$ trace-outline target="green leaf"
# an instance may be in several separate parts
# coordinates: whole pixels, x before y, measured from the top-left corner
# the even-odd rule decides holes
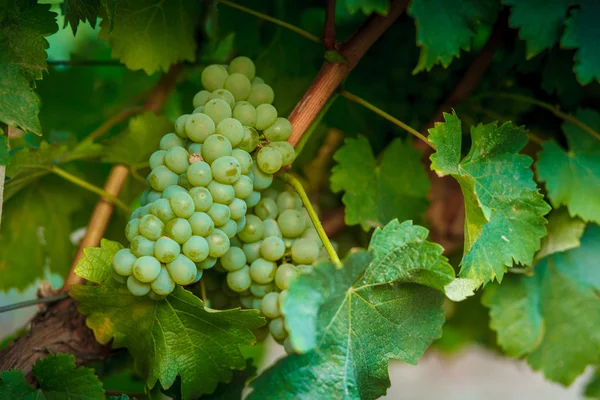
[[[84,23],[89,22],[92,27],[95,28],[101,4],[101,0],[65,0],[63,6],[63,11],[65,18],[63,29],[70,25],[74,35],[76,35],[78,26],[80,21]]]
[[[10,160],[10,156],[8,146],[8,138],[3,133],[3,131],[0,127],[0,166],[4,166],[8,164]]]
[[[554,0],[549,2],[542,0],[503,0],[504,4],[511,6],[510,23],[512,27],[519,29],[519,37],[526,41],[526,45],[527,49],[526,54],[527,59],[531,59],[542,51],[553,47],[559,38],[562,26],[567,14],[568,9],[576,1],[572,0]]]
[[[454,57],[459,57],[461,50],[469,51],[478,26],[483,23],[493,23],[500,7],[499,2],[492,0],[469,0],[465,1],[447,0],[414,0],[409,7],[408,12],[415,20],[417,27],[417,44],[422,48],[418,63],[413,72],[415,74],[423,70],[429,71],[434,66],[439,63],[447,68]]]
[[[390,384],[387,368],[389,359],[400,359],[414,365],[432,341],[440,336],[444,315],[442,307],[443,295],[439,291],[419,284],[441,288],[453,279],[454,271],[443,255],[441,246],[426,241],[427,230],[408,221],[401,224],[395,219],[383,229],[375,230],[369,252],[359,251],[348,256],[340,270],[330,263],[319,264],[311,274],[299,276],[289,290],[283,309],[293,346],[302,353],[288,356],[266,371],[252,382],[254,390],[248,399],[331,399],[335,398],[354,399],[373,399],[383,395]]]
[[[361,136],[356,139],[346,139],[345,144],[335,153],[334,158],[338,163],[332,170],[331,187],[334,192],[346,191],[342,199],[346,207],[345,221],[349,225],[360,224],[364,230],[383,226],[395,218],[402,220],[418,217],[423,214],[427,205],[426,196],[430,186],[429,180],[420,161],[421,154],[411,146],[410,142],[396,139],[385,150],[378,166],[367,139]]]
[[[595,138],[571,123],[565,123],[562,127],[567,139],[569,150],[567,151],[554,141],[545,142],[536,164],[538,178],[545,182],[549,198],[554,207],[565,205],[572,216],[577,216],[586,221],[600,222],[600,204],[597,200],[600,196],[600,142]],[[600,130],[600,113],[587,109],[580,109],[575,113],[575,117],[597,131]]]
[[[431,168],[440,174],[453,176],[461,186],[465,201],[466,214],[464,255],[461,264],[460,276],[484,283],[494,279],[501,281],[506,269],[515,262],[528,265],[532,263],[534,254],[540,248],[540,240],[546,233],[545,227],[546,221],[543,217],[550,209],[539,192],[530,169],[532,161],[530,157],[518,154],[528,140],[525,130],[508,122],[499,126],[496,122],[485,125],[480,124],[471,128],[472,146],[467,156],[460,161],[462,134],[460,119],[454,114],[444,114],[445,122],[436,124],[430,131],[430,139],[438,149],[431,157]]]
[[[548,233],[542,240],[540,249],[536,255],[536,259],[541,259],[552,254],[572,249],[580,246],[580,240],[587,224],[579,219],[570,217],[566,209],[562,208],[552,212],[548,218],[548,223],[546,227]]]
[[[121,60],[129,69],[136,70],[142,69],[149,75],[159,71],[167,71],[172,64],[182,61],[195,61],[196,44],[195,39],[196,28],[200,21],[201,2],[190,0],[183,0],[174,4],[166,4],[162,1],[152,0],[120,0],[116,7],[114,23],[114,29],[110,29],[110,21],[106,19],[101,22],[100,39],[108,41],[112,49],[112,56]]]
[[[87,325],[93,330],[98,341],[105,344],[111,341],[114,348],[126,347],[133,356],[136,368],[146,380],[146,384],[151,388],[159,381],[163,388],[170,388],[177,376],[181,376],[182,386],[181,391],[184,399],[213,392],[219,382],[232,380],[232,369],[245,369],[246,363],[238,345],[252,344],[256,341],[250,330],[264,325],[264,320],[257,310],[238,310],[218,311],[205,308],[203,302],[187,290],[179,287],[165,300],[155,301],[147,297],[134,297],[126,287],[109,277],[112,257],[119,246],[104,239],[101,249],[89,254],[95,258],[90,258],[85,254],[85,269],[81,263],[78,272],[82,278],[101,284],[97,286],[74,286],[70,292],[71,296],[79,302],[79,311],[87,316]]]
[[[548,379],[567,385],[583,372],[587,365],[600,362],[600,331],[598,327],[600,323],[600,271],[598,267],[598,248],[600,248],[600,226],[590,225],[583,236],[580,247],[565,252],[553,254],[542,260],[535,267],[534,277],[514,276],[500,284],[487,286],[484,294],[483,303],[490,308],[491,326],[498,334],[498,342],[509,355],[515,357],[526,357],[533,370],[541,370]]]
[[[600,398],[600,370],[596,369],[595,373],[592,377],[590,381],[586,383],[584,395],[589,398]]]
[[[578,81],[583,85],[587,85],[595,80],[600,82],[600,55],[598,51],[597,41],[600,34],[600,27],[597,22],[597,16],[600,15],[600,4],[595,0],[583,0],[579,2],[581,8],[572,10],[570,18],[566,22],[566,28],[561,41],[562,46],[568,48],[576,48],[575,63],[574,70],[577,76]]]
[[[357,13],[359,11],[368,16],[374,13],[378,13],[384,15],[388,14],[389,7],[388,0],[343,0],[338,2],[337,7],[343,7],[348,13],[353,14]]]
[[[38,387],[34,388],[28,385],[22,371],[4,371],[0,373],[0,400],[32,400],[36,399],[43,400],[105,400],[102,384],[94,374],[94,369],[81,367],[76,368],[74,355],[60,354],[50,355],[43,359],[38,360],[33,367],[33,372],[37,380]]]
[[[20,68],[15,64],[8,63],[3,60],[4,57],[0,55],[0,90],[0,121],[10,126],[16,126],[26,131],[41,135],[41,127],[38,118],[40,107],[40,101],[37,95],[33,91],[28,80],[23,75]]]
[[[138,164],[147,162],[151,154],[159,148],[160,139],[167,133],[171,132],[174,128],[173,123],[163,116],[158,116],[149,111],[148,112],[130,119],[128,127],[125,131],[111,139],[106,149],[106,155],[102,161],[110,163],[120,163],[132,166]]]

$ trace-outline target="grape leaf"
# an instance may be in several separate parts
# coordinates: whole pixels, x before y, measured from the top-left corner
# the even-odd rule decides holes
[[[246,363],[238,345],[255,343],[255,339],[250,330],[264,325],[264,320],[257,310],[238,310],[218,311],[205,308],[203,302],[187,290],[179,287],[166,299],[158,301],[133,296],[124,285],[118,283],[109,276],[112,257],[119,246],[105,239],[98,250],[87,254],[77,267],[77,273],[82,277],[100,285],[96,286],[77,285],[71,289],[70,295],[79,302],[79,311],[87,316],[87,324],[94,332],[97,340],[104,344],[112,341],[113,348],[126,347],[133,356],[136,368],[146,378],[146,384],[151,388],[159,381],[163,388],[169,388],[179,374],[182,382],[181,391],[184,399],[213,392],[219,382],[232,380],[232,369],[245,369]]]
[[[532,161],[530,157],[518,154],[528,140],[525,130],[508,122],[499,126],[496,122],[484,125],[480,124],[471,128],[472,146],[467,156],[460,161],[462,135],[461,122],[457,115],[444,113],[445,122],[436,124],[430,131],[430,141],[435,144],[437,151],[431,157],[431,168],[440,174],[453,176],[461,186],[465,201],[465,241],[460,276],[484,283],[495,278],[501,281],[505,271],[515,262],[528,265],[532,263],[534,254],[540,248],[540,240],[546,233],[544,216],[550,209],[539,192],[530,169]]]
[[[542,240],[540,249],[536,255],[536,259],[541,259],[549,255],[575,248],[580,246],[580,240],[587,224],[579,219],[570,217],[566,209],[562,208],[552,212],[549,216],[546,228],[548,233]]]
[[[335,7],[343,7],[349,14],[354,14],[360,11],[367,16],[373,13],[378,13],[383,15],[387,15],[389,7],[388,0],[342,0],[337,3]]]
[[[597,16],[600,15],[600,3],[595,0],[583,0],[579,2],[581,8],[572,10],[570,17],[566,22],[566,28],[561,41],[562,46],[568,48],[576,48],[575,63],[574,70],[580,83],[584,85],[588,84],[595,80],[600,82],[600,55],[598,52],[598,44],[597,40],[600,35],[600,27],[597,22]]]
[[[163,116],[158,116],[149,111],[148,112],[130,119],[128,127],[125,131],[113,138],[108,145],[106,150],[106,154],[103,161],[111,163],[120,163],[132,166],[138,164],[147,162],[151,154],[159,148],[160,139],[167,133],[172,132],[174,128],[173,123]]]
[[[0,75],[2,78],[0,81],[0,121],[10,126],[17,126],[26,131],[41,134],[41,127],[37,116],[40,108],[40,100],[30,87],[30,84],[24,76],[18,66],[4,61],[4,56],[0,55]]]
[[[320,263],[311,274],[299,276],[289,290],[283,309],[293,345],[301,353],[288,356],[264,372],[250,384],[255,388],[248,399],[331,399],[335,398],[356,399],[372,399],[384,395],[390,384],[387,368],[389,358],[398,359],[414,364],[434,339],[440,337],[444,316],[442,306],[443,294],[432,288],[442,288],[454,278],[454,271],[443,255],[441,246],[425,241],[429,231],[408,221],[401,224],[395,219],[384,228],[375,230],[368,252],[358,251],[348,256],[340,270],[330,263]]]
[[[567,139],[569,151],[562,149],[559,144],[554,141],[549,141],[544,143],[536,164],[538,178],[545,182],[549,198],[554,207],[565,205],[572,216],[579,216],[585,221],[593,221],[600,224],[600,202],[596,199],[600,198],[600,141],[571,123],[565,123],[562,127]],[[575,113],[575,117],[597,131],[600,130],[600,113],[587,109],[580,109]]]
[[[411,146],[410,142],[396,139],[385,150],[378,166],[367,139],[361,136],[356,139],[347,139],[344,145],[335,153],[334,158],[338,163],[332,170],[331,187],[334,192],[345,191],[342,199],[346,207],[345,221],[349,225],[360,224],[364,230],[382,226],[395,218],[402,220],[418,217],[423,214],[427,205],[426,195],[431,184],[420,161],[421,154]],[[398,168],[400,159],[402,167]]]
[[[493,23],[500,7],[499,2],[492,0],[470,0],[466,1],[444,0],[414,0],[409,7],[408,11],[415,21],[417,28],[417,44],[421,47],[421,51],[418,63],[413,72],[417,73],[423,70],[429,71],[438,63],[447,68],[454,57],[459,57],[461,50],[470,50],[472,40],[475,36],[477,26],[483,23]]]
[[[121,60],[129,69],[136,70],[142,69],[149,75],[160,70],[167,71],[172,64],[181,61],[195,61],[196,43],[194,39],[196,28],[200,20],[201,2],[190,0],[183,0],[175,4],[152,0],[120,0],[116,6],[114,26],[111,31],[109,20],[103,20],[101,24],[100,39],[108,41],[112,49],[112,56]]]
[[[598,369],[597,369],[592,377],[587,383],[585,387],[585,390],[584,395],[589,398],[600,398],[600,370]]]
[[[101,0],[65,0],[63,5],[64,21],[64,28],[70,25],[74,35],[76,35],[78,26],[80,21],[84,23],[87,21],[94,29],[96,27],[96,23],[100,9],[101,4]]]
[[[596,225],[589,225],[581,241],[581,246],[562,253],[555,253],[540,261],[535,267],[533,277],[515,276],[505,280],[501,285],[489,285],[484,291],[483,304],[490,308],[491,326],[498,334],[498,342],[509,355],[515,357],[526,357],[533,370],[541,370],[548,379],[568,385],[590,364],[600,362],[600,331],[598,327],[600,323],[600,272],[598,266],[598,248],[600,248],[600,228]]]
[[[4,166],[8,164],[10,160],[10,156],[8,146],[8,138],[3,133],[3,131],[0,127],[0,166]]]
[[[31,400],[35,399],[44,400],[62,400],[66,399],[75,400],[105,400],[102,384],[94,374],[94,369],[75,366],[75,356],[60,353],[56,355],[50,355],[43,359],[38,360],[33,367],[33,371],[39,386],[35,388],[28,384],[22,371],[12,370],[0,372],[0,400]]]

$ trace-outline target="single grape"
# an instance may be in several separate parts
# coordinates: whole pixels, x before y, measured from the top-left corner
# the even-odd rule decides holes
[[[282,233],[285,237],[292,238],[297,237],[301,235],[305,228],[305,220],[303,215],[300,211],[296,210],[292,210],[288,209],[283,211],[279,216],[277,220]]]
[[[255,309],[259,310],[261,304],[262,298],[254,297],[252,303],[252,308]]]
[[[246,217],[246,216],[243,217],[235,221],[236,223],[236,233],[238,233],[242,231],[245,227],[247,222]],[[240,242],[240,247],[241,245],[241,240]],[[238,238],[235,239],[239,240]]]
[[[257,76],[252,80],[252,85],[253,87],[259,84],[263,84],[266,82],[263,79]]]
[[[222,204],[230,204],[235,197],[235,191],[232,185],[223,184],[213,180],[207,187],[211,194],[214,202]]]
[[[161,192],[154,191],[150,191],[147,196],[147,201],[148,205],[151,205],[156,200],[161,198],[162,194]]]
[[[249,214],[245,216],[247,221],[243,231],[239,232],[238,237],[243,241],[247,243],[252,243],[262,239],[264,231],[263,223],[258,217],[252,214]]]
[[[161,198],[151,203],[150,213],[160,219],[164,223],[168,222],[175,217],[175,215],[172,209],[168,199]]]
[[[207,163],[202,161],[198,161],[191,164],[187,171],[187,178],[190,183],[194,186],[199,187],[206,187],[211,182],[213,178],[211,168]]]
[[[269,146],[266,146],[259,150],[257,157],[257,163],[262,171],[268,174],[273,174],[279,171],[282,166],[282,157],[280,153],[275,149]]]
[[[232,152],[232,156],[231,157],[235,158],[239,165],[241,174],[246,174],[250,172],[253,163],[251,155],[246,151],[239,148],[235,148]]]
[[[269,324],[269,331],[275,340],[279,341],[283,341],[287,336],[287,331],[285,330],[284,321],[282,317],[278,317],[280,318],[273,319]]]
[[[177,243],[182,244],[186,242],[192,235],[192,230],[189,222],[185,219],[177,218],[170,221],[166,226],[165,230],[167,235]]]
[[[253,163],[252,168],[252,172],[254,175],[254,188],[259,191],[267,188],[273,183],[273,178],[272,174],[265,173],[261,168],[258,168],[257,163]]]
[[[196,275],[193,282],[192,283],[194,284],[198,282],[199,282],[203,275],[203,270],[201,269],[197,269]]]
[[[252,85],[250,94],[248,97],[247,101],[255,107],[257,107],[263,104],[272,104],[274,100],[274,92],[272,88],[268,85],[263,83],[260,83]]]
[[[295,354],[297,353],[295,348],[294,348],[290,338],[289,336],[284,339],[283,344],[284,349],[288,355]]]
[[[171,208],[176,216],[182,218],[189,218],[195,211],[195,206],[194,202],[192,198],[188,193],[182,192],[174,195],[169,199]]]
[[[284,290],[288,289],[291,282],[295,279],[298,274],[296,267],[292,264],[286,263],[280,265],[277,270],[275,278],[275,282],[277,286],[280,290]]]
[[[163,150],[167,151],[174,147],[183,147],[184,143],[183,139],[176,134],[174,133],[168,133],[163,136],[160,141],[159,146],[161,150]]]
[[[290,136],[292,132],[292,126],[288,119],[280,117],[276,119],[274,123],[264,130],[264,134],[266,139],[272,142],[277,141],[286,141]]]
[[[313,269],[312,265],[303,264],[300,264],[296,265],[296,270],[298,275],[307,274],[311,273],[313,270]]]
[[[276,218],[278,214],[278,208],[276,203],[272,199],[266,198],[262,198],[259,202],[255,207],[254,212],[257,216],[263,220]]]
[[[180,186],[186,190],[188,190],[192,188],[192,186],[189,182],[187,178],[187,174],[185,173],[179,175],[177,185]]]
[[[224,88],[230,91],[234,96],[236,101],[242,100],[246,100],[250,94],[252,87],[249,79],[245,76],[239,73],[233,73],[227,77],[224,84]]]
[[[170,294],[175,288],[175,283],[170,276],[168,271],[166,267],[161,267],[161,270],[157,278],[151,283],[151,287],[154,292],[155,293],[162,296],[166,296]]]
[[[255,127],[258,130],[264,130],[271,126],[276,120],[278,115],[275,107],[270,104],[261,104],[256,107],[257,115],[257,121]]]
[[[315,228],[311,226],[305,230],[301,236],[302,237],[311,239],[315,241],[320,245],[322,244],[317,232]]]
[[[287,289],[283,290],[279,293],[278,303],[280,311],[281,310],[283,309],[283,306],[287,297],[288,297],[288,293],[289,293]]]
[[[262,192],[262,198],[268,198],[273,200],[276,201],[280,192],[273,188],[268,188]]]
[[[216,134],[210,136],[204,143],[202,149],[202,156],[207,163],[211,164],[217,159],[221,157],[227,156],[231,156],[232,152],[232,147],[231,143],[225,136]]]
[[[285,245],[282,239],[278,237],[273,236],[271,237],[267,237],[262,241],[261,248],[261,254],[263,258],[269,261],[276,261],[282,258],[284,254],[285,250]]]
[[[135,296],[139,296],[140,297],[146,295],[151,289],[150,284],[141,282],[132,275],[127,278],[127,287],[130,292]]]
[[[248,176],[242,175],[238,181],[233,184],[234,191],[235,197],[241,199],[245,199],[251,195],[253,190],[253,185],[252,181]]]
[[[207,212],[207,213],[214,222],[216,226],[220,226],[226,224],[230,217],[230,211],[228,206],[218,203],[214,203],[211,207]]]
[[[271,142],[269,146],[277,150],[280,154],[282,158],[282,165],[287,166],[292,164],[295,158],[295,151],[293,147],[289,142],[285,141],[277,141]]]
[[[189,165],[188,158],[189,155],[186,149],[182,147],[172,147],[165,156],[165,165],[172,171],[177,174],[180,174],[186,171]]]
[[[217,258],[211,257],[210,256],[201,262],[197,263],[198,270],[199,269],[209,269],[214,267],[218,261]]]
[[[188,146],[188,153],[191,155],[201,155],[202,144],[200,143],[193,143]]]
[[[201,77],[201,81],[202,85],[206,90],[210,92],[223,88],[225,81],[229,75],[225,67],[214,64],[206,67],[203,71]]]
[[[281,315],[278,304],[279,293],[274,292],[270,292],[265,295],[262,300],[261,305],[260,311],[268,318],[273,319],[277,318]]]
[[[218,228],[221,230],[227,235],[230,240],[236,236],[237,232],[237,225],[236,221],[230,219],[223,225]]]
[[[137,258],[133,254],[129,249],[121,249],[114,255],[112,263],[114,270],[120,275],[124,276],[128,276],[132,274],[133,265]]]
[[[244,126],[244,136],[241,143],[237,146],[241,149],[248,152],[251,152],[255,150],[259,143],[259,135],[257,131],[252,127]]]
[[[151,169],[155,169],[159,166],[164,165],[164,162],[165,156],[167,152],[164,150],[157,150],[150,156],[149,161],[149,166]]]
[[[130,248],[132,253],[137,257],[147,256],[151,256],[154,254],[154,250],[155,242],[147,239],[144,236],[140,235],[135,237],[134,237],[130,244]]]
[[[193,141],[197,143],[203,143],[210,135],[214,134],[216,129],[215,124],[211,118],[204,113],[194,113],[186,120],[185,127],[185,131],[188,137]]]
[[[214,223],[211,217],[207,213],[203,212],[195,212],[188,220],[189,223],[192,229],[192,234],[200,236],[205,237],[212,233],[214,229]]]
[[[162,194],[162,198],[167,199],[169,199],[174,195],[178,193],[185,193],[188,191],[183,188],[177,185],[170,185],[164,190]]]
[[[117,273],[114,269],[115,268],[111,268],[110,271],[111,271],[111,275],[115,281],[116,281],[121,284],[126,284],[127,279],[128,278]]]
[[[174,125],[175,129],[175,133],[180,137],[185,139],[187,137],[185,129],[185,123],[187,119],[188,119],[190,115],[188,114],[184,114],[177,118]]]
[[[252,127],[256,124],[256,110],[253,105],[246,101],[240,101],[234,106],[232,113],[233,118],[239,121],[243,126],[247,126]]]
[[[296,210],[300,210],[302,207],[302,202],[299,196],[296,192],[284,191],[279,194],[276,201],[277,206],[279,213],[284,213],[282,212],[289,209]]]
[[[237,159],[231,156],[224,156],[217,159],[212,163],[211,167],[211,171],[214,178],[217,182],[230,185],[236,182],[240,178],[241,174],[241,169],[240,164]]]
[[[166,236],[163,236],[157,240],[154,246],[154,255],[160,262],[164,263],[168,263],[172,261],[180,254],[181,250],[180,245],[172,239]]]
[[[247,263],[251,264],[254,261],[259,258],[260,258],[260,247],[262,243],[262,241],[256,241],[258,242],[249,243],[245,243],[242,245],[242,249],[244,252],[246,256]]]
[[[252,283],[252,281],[249,272],[249,268],[247,265],[235,271],[228,273],[226,279],[228,285],[233,291],[238,292],[243,292],[249,289]]]
[[[225,89],[218,89],[210,94],[209,100],[216,99],[220,99],[224,101],[233,109],[233,108],[235,104],[235,100],[233,94],[229,91]]]
[[[171,262],[167,264],[167,268],[170,275],[174,282],[180,285],[187,285],[192,283],[196,277],[197,271],[196,264],[184,255],[180,254],[176,259]]]
[[[230,75],[235,73],[239,73],[245,75],[251,82],[255,78],[255,74],[256,70],[253,62],[250,58],[243,56],[238,56],[231,61],[228,68],[228,72]]]
[[[298,264],[312,264],[317,258],[319,254],[320,246],[314,240],[306,238],[298,238],[293,244],[291,249],[293,261]]]
[[[139,235],[139,226],[140,218],[134,218],[127,223],[125,230],[125,235],[127,239],[131,242],[133,238]]]
[[[247,207],[246,203],[242,200],[238,198],[234,198],[234,199],[228,207],[229,207],[230,211],[230,218],[233,220],[237,220],[244,217],[245,216],[247,211]]]
[[[154,215],[148,214],[150,215],[146,215],[140,219],[139,228],[140,233],[146,238],[152,240],[157,240],[163,234],[164,228],[164,223]]]
[[[213,203],[213,199],[211,193],[207,188],[203,187],[195,187],[189,190],[189,194],[192,198],[194,202],[195,206],[195,211],[200,212],[205,212],[211,207]]]
[[[209,246],[209,255],[212,257],[220,257],[224,255],[228,251],[230,247],[230,243],[229,239],[225,233],[219,229],[214,229],[213,233],[206,238]]]
[[[250,292],[257,298],[263,299],[262,298],[267,294],[273,292],[274,288],[274,286],[272,282],[270,282],[266,284],[261,284],[254,282],[253,282],[250,288]],[[257,307],[253,307],[255,308],[259,308],[260,310],[260,302]],[[251,277],[252,275],[252,268],[250,271]]]
[[[205,106],[198,106],[200,107],[196,107],[192,112],[192,114],[203,113],[204,107]]]
[[[157,259],[152,256],[142,256],[136,260],[133,266],[133,274],[138,281],[145,283],[149,283],[155,280],[158,276],[161,270],[161,264]]]
[[[233,147],[238,146],[242,141],[244,137],[244,129],[241,123],[237,119],[231,118],[227,118],[220,121],[216,129],[216,133],[225,136],[230,142]]]
[[[141,194],[140,199],[140,205],[143,206],[147,205],[148,203],[147,198],[148,192],[149,194],[150,189],[147,189]]]
[[[240,269],[246,265],[246,256],[243,250],[237,247],[231,247],[220,259],[221,264],[225,270],[230,271],[235,271]]]
[[[204,107],[203,112],[205,114],[213,120],[216,126],[223,120],[232,116],[232,112],[231,108],[227,102],[221,99],[213,99],[208,101]]]
[[[149,176],[149,183],[151,187],[155,190],[160,192],[164,190],[169,186],[177,184],[178,179],[178,175],[171,171],[170,169],[163,165],[160,165],[152,170]]]
[[[249,309],[252,308],[253,302],[252,304],[254,297],[250,295],[248,296],[240,296],[240,302],[243,308]]]
[[[257,205],[261,198],[261,193],[256,191],[253,191],[249,197],[243,200],[246,202],[248,208],[251,208]]]
[[[250,269],[250,273],[253,281],[262,284],[266,284],[273,281],[276,272],[277,266],[274,262],[267,260],[263,258],[259,258],[251,263]],[[261,245],[261,251],[263,246]]]
[[[264,237],[272,237],[283,238],[283,236],[276,220],[271,218],[263,220],[264,232]]]
[[[202,106],[204,106],[206,103],[210,98],[211,93],[206,90],[202,90],[195,94],[195,95],[193,99],[193,107],[196,108]]]
[[[182,249],[184,255],[194,262],[200,262],[204,260],[208,255],[209,251],[209,247],[206,239],[200,236],[193,236],[189,239],[183,244]]]

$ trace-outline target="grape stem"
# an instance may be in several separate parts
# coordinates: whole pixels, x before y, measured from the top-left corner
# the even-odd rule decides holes
[[[323,34],[323,42],[326,50],[334,50],[336,47],[335,17],[336,2],[335,0],[326,0],[326,10],[324,27]]]
[[[279,178],[294,188],[294,189],[298,194],[303,204],[306,209],[311,220],[331,260],[336,266],[341,267],[342,264],[324,229],[300,181],[292,175],[288,173],[284,173],[279,176]]]
[[[134,107],[123,110],[106,121],[92,132],[78,144],[77,148],[80,148],[92,142],[99,137],[103,135],[116,125],[121,122],[143,111],[145,109],[142,107]]]
[[[64,299],[68,297],[68,294],[64,293],[53,296],[50,296],[37,299],[29,300],[0,307],[0,314],[5,312],[27,307],[39,304],[56,302]]]

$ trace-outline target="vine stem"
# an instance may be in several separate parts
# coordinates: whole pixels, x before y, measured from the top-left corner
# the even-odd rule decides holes
[[[311,220],[331,260],[336,266],[341,267],[342,264],[322,225],[320,220],[309,199],[300,181],[292,175],[288,173],[285,173],[279,176],[282,180],[294,188],[294,189],[298,194],[301,199],[303,204],[306,209]]]
[[[425,136],[413,128],[384,111],[372,104],[356,95],[353,94],[345,90],[341,90],[340,95],[351,101],[355,102],[372,111],[376,114],[391,122],[409,133],[413,135],[422,141],[434,150],[435,150],[435,145],[428,140]]]
[[[336,46],[335,18],[336,2],[335,0],[326,0],[326,8],[325,21],[323,33],[323,44],[327,50],[334,50]]]
[[[13,310],[27,307],[39,304],[56,302],[64,299],[68,297],[68,294],[62,293],[57,295],[45,297],[37,299],[29,300],[8,305],[0,307],[0,313],[2,313]]]
[[[93,131],[78,144],[78,147],[85,145],[92,142],[99,137],[103,135],[113,127],[119,123],[143,111],[145,109],[142,107],[134,107],[123,110],[106,121],[101,125]]]
[[[118,60],[48,60],[47,64],[51,66],[118,66],[125,67],[125,65],[120,63]]]
[[[321,39],[317,36],[311,33],[291,24],[268,15],[235,3],[227,0],[216,0],[220,3],[239,10],[251,15],[252,15],[280,26],[296,33],[312,41],[317,43],[321,43]]]

